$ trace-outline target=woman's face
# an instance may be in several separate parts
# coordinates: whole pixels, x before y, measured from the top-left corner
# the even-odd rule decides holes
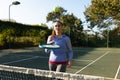
[[[58,22],[55,22],[54,25],[54,31],[57,33],[62,33],[62,24]]]

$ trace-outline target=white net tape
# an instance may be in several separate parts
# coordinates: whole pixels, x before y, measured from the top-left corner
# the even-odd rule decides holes
[[[2,70],[3,71],[6,71],[20,73],[27,74],[31,74],[35,76],[37,76],[50,77],[54,78],[66,80],[104,80],[104,77],[94,76],[85,75],[81,74],[74,74],[70,73],[56,72],[44,70],[36,69],[28,68],[20,67],[10,66],[4,65],[0,65],[0,74]]]

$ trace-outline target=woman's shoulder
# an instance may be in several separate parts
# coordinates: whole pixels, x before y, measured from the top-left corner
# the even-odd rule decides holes
[[[52,36],[50,34],[47,39],[48,41],[52,40]]]
[[[52,39],[53,37],[54,36],[50,35],[49,34],[48,39]]]
[[[52,38],[51,34],[50,36],[49,34],[48,38]]]

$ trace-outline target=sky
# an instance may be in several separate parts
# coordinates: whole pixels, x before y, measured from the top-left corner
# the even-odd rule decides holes
[[[48,13],[53,11],[55,7],[59,6],[65,9],[66,10],[68,11],[66,12],[71,14],[72,12],[75,16],[83,21],[85,21],[84,15],[83,12],[85,11],[85,7],[87,7],[91,4],[91,0],[16,0],[20,2],[20,4],[18,5],[12,5],[10,8],[10,19],[12,19],[19,23],[26,24],[31,24],[29,25],[38,24],[44,23],[47,24],[49,27],[50,25],[50,23],[48,22],[46,22],[46,17]],[[0,0],[0,20],[7,19],[9,19],[9,5],[13,3],[11,2],[17,1],[15,0]]]

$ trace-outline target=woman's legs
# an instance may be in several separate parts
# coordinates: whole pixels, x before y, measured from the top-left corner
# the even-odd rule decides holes
[[[51,71],[62,72],[66,72],[66,70],[67,64],[50,64],[49,62],[49,70]],[[52,78],[54,79],[52,80],[64,80],[62,79]]]
[[[66,68],[67,64],[50,64],[49,62],[49,70],[52,71],[62,72],[66,72]]]
[[[66,66],[68,65],[64,64],[58,64],[56,70],[58,72],[66,72]]]
[[[57,65],[58,64],[50,64],[49,62],[49,70],[52,71],[56,71]]]

